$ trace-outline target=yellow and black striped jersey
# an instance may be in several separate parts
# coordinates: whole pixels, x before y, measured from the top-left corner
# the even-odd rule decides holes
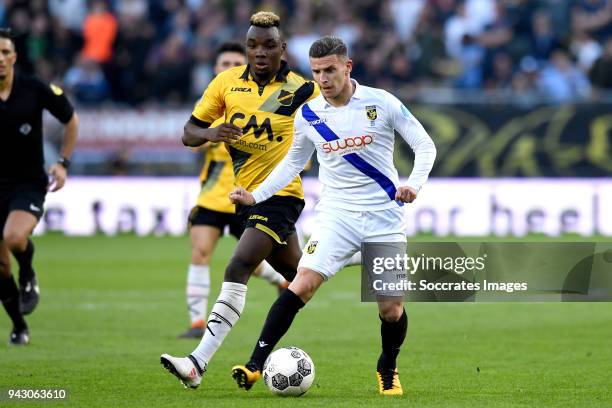
[[[230,202],[229,197],[229,193],[234,189],[234,178],[231,158],[227,149],[223,143],[213,143],[209,142],[204,153],[204,163],[199,177],[201,186],[200,193],[197,200],[197,205],[204,208],[218,212],[231,213],[235,213],[235,205]],[[219,120],[211,126],[216,126],[223,122]]]
[[[248,65],[229,69],[216,76],[206,89],[202,97],[195,107],[192,116],[196,120],[210,124],[222,116],[225,122],[232,123],[242,128],[244,134],[235,144],[226,144],[231,156],[236,185],[251,191],[258,187],[285,156],[293,142],[293,123],[295,112],[301,105],[319,94],[319,89],[312,81],[308,81],[290,70],[286,62],[282,61],[281,68],[275,78],[265,86],[258,85],[252,78]],[[300,177],[296,177],[283,189],[276,195],[304,198]]]

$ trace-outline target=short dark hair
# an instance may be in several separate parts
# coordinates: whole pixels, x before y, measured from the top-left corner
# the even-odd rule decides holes
[[[313,58],[320,58],[331,55],[336,55],[342,57],[348,57],[348,50],[346,45],[343,40],[337,37],[333,36],[325,36],[314,42],[311,46],[309,52],[309,56]]]
[[[254,26],[263,28],[280,27],[280,17],[273,12],[265,11],[261,11],[254,14],[250,17],[250,22],[251,26]]]
[[[0,28],[0,38],[2,38],[9,39],[14,45],[14,38],[12,32],[13,31],[9,28]]]
[[[225,42],[220,45],[217,49],[215,55],[215,62],[216,62],[220,55],[226,52],[233,52],[245,55],[246,51],[244,45],[240,43],[236,42]]]

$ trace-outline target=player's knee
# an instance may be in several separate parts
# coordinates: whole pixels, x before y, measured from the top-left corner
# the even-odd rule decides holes
[[[199,265],[209,265],[211,260],[212,255],[210,251],[206,248],[198,247],[195,246],[192,248],[191,259],[192,264]]]
[[[20,252],[25,250],[27,246],[28,235],[17,231],[6,231],[3,237],[3,239],[10,251],[18,251]]]
[[[382,319],[388,322],[395,322],[399,321],[403,313],[404,308],[403,307],[403,303],[400,301],[390,301],[379,304],[379,312]]]
[[[225,281],[232,282],[241,283],[246,284],[251,273],[257,268],[258,262],[254,262],[248,259],[243,258],[239,256],[234,255],[230,261],[226,269],[225,274]]]

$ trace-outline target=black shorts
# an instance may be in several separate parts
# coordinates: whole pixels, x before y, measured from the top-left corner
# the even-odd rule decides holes
[[[0,235],[4,228],[5,224],[10,212],[17,210],[22,210],[34,215],[38,221],[42,216],[44,211],[43,207],[47,190],[32,184],[25,184],[8,187],[2,187],[0,190]]]
[[[243,224],[237,216],[236,214],[215,211],[198,206],[195,206],[191,211],[188,219],[189,227],[200,225],[204,225],[216,227],[223,232],[225,226],[229,226],[229,230],[230,234],[239,239],[244,230]]]
[[[275,195],[267,200],[252,206],[237,206],[237,214],[244,223],[244,228],[256,228],[266,233],[271,237],[279,244],[286,244],[286,238],[296,231],[295,225],[304,207],[304,200],[291,196],[279,196]]]

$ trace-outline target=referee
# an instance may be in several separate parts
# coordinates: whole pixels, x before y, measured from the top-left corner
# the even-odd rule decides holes
[[[40,299],[36,276],[32,267],[34,247],[29,237],[43,213],[43,204],[47,190],[56,191],[64,186],[72,152],[77,138],[78,118],[72,106],[60,88],[52,84],[48,85],[35,78],[25,76],[15,72],[14,67],[17,56],[10,30],[0,28],[0,232],[0,299],[13,324],[9,344],[19,345],[29,343],[29,332],[23,316],[32,312]],[[65,125],[60,160],[49,169],[49,175],[45,172],[44,165],[42,129],[42,116],[44,108]],[[19,290],[13,278],[10,267],[9,251],[13,254],[19,266]]]

